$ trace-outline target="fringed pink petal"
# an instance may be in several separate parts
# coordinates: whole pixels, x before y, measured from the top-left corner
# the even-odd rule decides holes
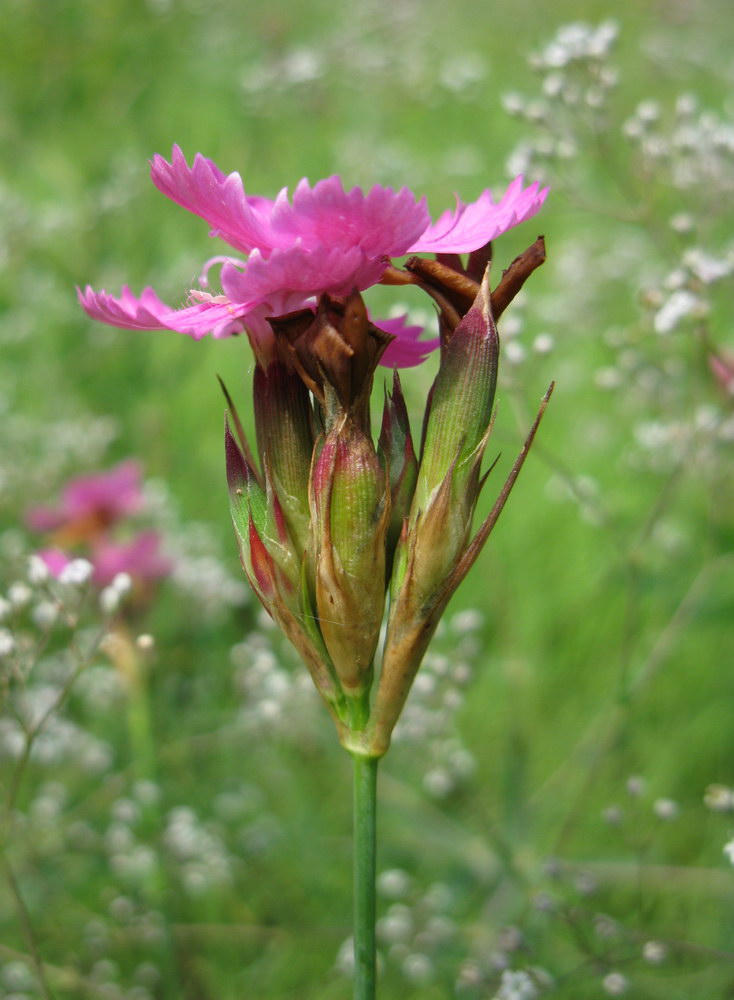
[[[88,285],[83,293],[77,288],[79,301],[86,312],[93,319],[126,329],[145,330],[169,329],[192,337],[197,340],[210,333],[216,337],[226,337],[239,332],[243,329],[242,317],[248,312],[247,304],[231,303],[223,296],[213,296],[206,292],[192,292],[191,297],[194,301],[184,308],[176,310],[162,302],[151,288],[146,288],[138,299],[125,285],[119,298],[104,291],[96,292]]]
[[[255,247],[270,249],[272,245],[269,218],[273,202],[261,197],[250,198],[246,196],[240,175],[236,172],[225,176],[214,163],[200,154],[196,154],[193,164],[190,168],[180,148],[174,145],[170,163],[157,153],[151,162],[151,178],[160,191],[176,203],[204,219],[211,226],[211,236],[218,236],[243,253],[248,253]]]
[[[313,187],[305,178],[295,188],[291,204],[287,198],[287,192],[282,192],[274,204],[271,219],[275,244],[284,250],[296,243],[310,251],[327,247],[345,250],[358,248],[368,257],[401,256],[425,229],[430,220],[424,199],[417,201],[415,195],[405,187],[397,192],[390,188],[375,186],[365,194],[359,187],[345,192],[339,177],[335,175],[317,182]]]
[[[122,328],[141,330],[166,329],[166,325],[161,320],[162,315],[171,311],[170,307],[161,301],[152,288],[146,287],[139,297],[134,296],[129,287],[124,285],[120,297],[114,297],[103,290],[96,292],[88,284],[83,292],[77,287],[78,300],[85,312],[93,319]]]
[[[378,282],[386,267],[386,260],[368,257],[358,248],[345,249],[320,246],[309,252],[299,245],[286,250],[275,250],[267,259],[256,251],[252,253],[243,271],[230,264],[224,264],[221,277],[223,289],[228,298],[236,302],[270,302],[273,307],[273,315],[282,305],[284,296],[295,301],[313,297],[325,292],[337,296],[349,294],[353,289],[363,290]]]
[[[523,189],[523,178],[519,176],[513,180],[498,203],[493,203],[490,190],[485,190],[476,201],[465,205],[458,201],[455,209],[444,212],[435,223],[429,226],[420,237],[409,249],[410,253],[424,252],[433,253],[465,253],[479,248],[515,226],[535,215],[540,209],[548,193],[548,188],[539,189],[537,182]]]

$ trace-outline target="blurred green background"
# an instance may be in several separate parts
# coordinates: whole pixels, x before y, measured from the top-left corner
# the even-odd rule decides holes
[[[228,0],[5,0],[0,48],[0,415],[0,524],[6,589],[20,572],[17,555],[38,543],[22,528],[25,507],[53,499],[66,476],[137,455],[151,478],[166,484],[181,525],[202,524],[224,572],[238,574],[223,481],[221,376],[243,401],[253,366],[246,343],[116,330],[89,322],[76,303],[74,286],[154,288],[171,304],[182,303],[212,248],[203,222],[169,202],[149,183],[146,160],[176,143],[242,175],[247,192],[272,196],[285,186],[339,172],[347,185],[385,183],[427,194],[433,214],[490,186],[498,194],[519,165],[553,187],[542,216],[497,241],[494,266],[503,267],[543,230],[550,256],[510,314],[494,446],[505,474],[551,378],[558,384],[539,439],[499,528],[448,613],[481,612],[469,649],[461,619],[436,640],[441,657],[473,663],[450,738],[474,763],[459,780],[426,779],[425,750],[405,739],[384,762],[380,868],[405,873],[402,894],[388,883],[382,909],[412,923],[410,933],[383,927],[383,998],[564,997],[732,997],[734,875],[721,847],[734,833],[733,817],[703,805],[707,786],[734,784],[732,401],[712,375],[708,357],[734,351],[731,323],[734,25],[727,0],[551,4],[365,0],[233,3]],[[247,730],[232,724],[248,706],[232,647],[255,635],[296,673],[294,659],[260,623],[252,603],[197,617],[172,586],[163,585],[152,607],[131,628],[155,634],[157,651],[147,682],[111,710],[71,701],[68,718],[115,749],[103,776],[91,777],[71,759],[31,762],[12,817],[8,851],[25,911],[8,884],[0,892],[0,996],[213,1000],[347,997],[350,988],[336,956],[349,931],[349,768],[323,712],[303,693],[305,722]],[[170,832],[178,808],[192,809],[202,856],[226,852],[228,876],[183,880]],[[117,854],[145,845],[161,860],[152,877],[126,881],[110,861],[110,823],[134,830]],[[591,57],[556,33],[579,19],[594,27],[612,17],[618,40]],[[404,378],[415,430],[436,361]],[[660,310],[682,288],[696,299],[667,331]],[[121,820],[141,780],[156,786],[155,804]],[[511,993],[502,969],[529,969],[535,991]],[[33,946],[48,965],[49,994],[38,983]],[[701,253],[721,263],[716,279],[708,277]],[[395,299],[379,288],[371,298],[378,310]],[[44,826],[38,800],[58,802]],[[662,943],[665,960],[652,961],[649,942]],[[7,747],[2,762],[10,781],[15,763]]]

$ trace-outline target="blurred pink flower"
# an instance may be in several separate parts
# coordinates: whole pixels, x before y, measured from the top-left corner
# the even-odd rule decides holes
[[[726,395],[730,397],[734,396],[734,355],[710,353],[708,357],[708,361],[709,367],[716,381]]]
[[[156,531],[148,530],[139,533],[127,542],[116,542],[104,537],[96,541],[86,555],[93,568],[93,580],[100,587],[108,585],[120,573],[126,573],[135,579],[141,581],[152,581],[169,575],[173,567],[172,561],[161,552],[161,537]],[[77,556],[72,556],[58,548],[49,548],[38,551],[39,557],[43,560],[52,576],[59,577],[63,571]]]
[[[148,287],[137,299],[126,285],[119,298],[88,287],[78,293],[81,305],[92,318],[129,329],[171,329],[198,339],[209,333],[222,338],[247,329],[255,344],[270,337],[267,317],[306,307],[322,292],[341,297],[356,289],[361,291],[379,282],[390,258],[418,252],[463,253],[475,250],[538,212],[548,192],[534,184],[524,189],[522,177],[515,178],[497,204],[485,190],[474,203],[458,203],[432,224],[424,198],[418,200],[411,191],[374,186],[366,194],[358,187],[345,192],[339,177],[333,176],[312,185],[305,179],[298,183],[290,200],[286,188],[273,200],[246,194],[239,173],[224,175],[212,161],[197,153],[190,168],[181,150],[175,145],[170,163],[157,154],[151,164],[151,179],[164,194],[209,223],[211,236],[221,237],[249,260],[218,255],[205,264],[200,289],[191,290],[186,307],[172,310]],[[402,367],[420,363],[432,347],[412,333],[416,328],[403,326],[397,330],[398,344],[381,359],[384,365]],[[208,268],[221,264],[221,296],[206,291]]]
[[[146,530],[138,534],[128,541],[121,543],[102,538],[93,548],[90,560],[94,567],[94,580],[102,587],[111,582],[118,573],[127,573],[135,579],[149,581],[159,579],[170,574],[173,568],[173,562],[161,552],[161,536],[155,530]]]
[[[55,506],[40,506],[29,509],[26,515],[26,522],[33,530],[41,532],[57,531],[82,522],[89,529],[102,530],[119,520],[138,511],[142,505],[141,472],[139,464],[133,460],[127,460],[105,472],[77,477],[69,481],[63,488],[60,503]]]

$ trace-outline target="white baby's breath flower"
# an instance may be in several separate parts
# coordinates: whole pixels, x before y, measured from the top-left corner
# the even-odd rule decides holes
[[[43,559],[39,556],[34,554],[29,557],[28,561],[27,576],[29,583],[33,586],[40,586],[47,582],[49,578],[49,571],[47,566]]]
[[[538,354],[545,355],[551,352],[554,346],[554,339],[551,334],[543,333],[536,336],[533,342],[533,350]]]
[[[10,656],[14,651],[16,647],[15,639],[9,630],[4,628],[0,628],[0,659]]]
[[[658,818],[665,821],[670,821],[678,817],[679,811],[679,805],[674,800],[667,798],[658,798],[653,805],[653,811]]]
[[[130,592],[132,588],[132,579],[129,573],[121,572],[116,574],[112,581],[111,586],[117,593],[120,598],[127,596]]]
[[[655,315],[653,325],[656,332],[662,335],[672,332],[684,318],[691,316],[700,316],[705,310],[705,302],[688,289],[682,288],[674,291]]]
[[[516,365],[520,364],[525,360],[526,354],[525,348],[518,342],[511,340],[505,344],[504,355],[505,353],[505,359],[512,365]]]
[[[643,947],[643,959],[647,962],[654,965],[661,964],[667,956],[667,947],[661,942],[652,940],[645,943]]]
[[[31,615],[33,622],[40,630],[45,631],[51,628],[58,616],[59,610],[59,606],[49,601],[41,601],[32,610]]]
[[[7,593],[8,601],[15,610],[20,610],[26,607],[30,601],[33,595],[31,588],[24,582],[18,581],[10,585]]]
[[[606,993],[611,996],[620,996],[626,993],[629,987],[629,982],[625,976],[618,972],[611,972],[602,979],[602,986]]]
[[[103,589],[99,596],[99,604],[100,608],[104,614],[109,615],[115,614],[119,607],[120,603],[120,595],[116,589],[112,586],[108,586]]]
[[[720,784],[713,784],[708,786],[704,795],[704,802],[707,807],[715,812],[725,812],[734,810],[734,789]]]
[[[64,567],[59,575],[59,581],[65,585],[81,587],[89,581],[93,572],[93,566],[88,560],[79,558],[71,561]]]
[[[502,974],[499,991],[493,1000],[534,1000],[539,995],[537,987],[527,972],[521,971],[505,970]]]

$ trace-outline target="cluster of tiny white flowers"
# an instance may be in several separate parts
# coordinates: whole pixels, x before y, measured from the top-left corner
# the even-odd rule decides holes
[[[30,759],[43,769],[56,769],[70,763],[87,774],[101,774],[112,765],[114,751],[109,743],[93,735],[66,714],[64,703],[70,683],[82,676],[91,665],[105,633],[99,626],[80,621],[79,616],[89,574],[88,563],[80,561],[64,581],[51,581],[40,558],[20,556],[18,563],[26,566],[26,579],[17,579],[8,586],[0,602],[0,675],[5,679],[8,711],[0,721],[0,758],[19,762],[30,749]]]
[[[184,888],[191,896],[199,896],[209,891],[211,887],[229,884],[232,877],[234,861],[215,825],[201,822],[191,807],[182,806],[173,809],[168,813],[163,842],[166,849],[178,864],[178,874]]]
[[[656,333],[664,336],[678,329],[686,321],[699,324],[708,317],[712,307],[710,287],[727,278],[734,272],[734,245],[729,246],[721,252],[715,254],[693,244],[684,250],[678,263],[663,278],[661,282],[644,290],[643,301],[652,314],[652,325]]]
[[[483,616],[477,610],[466,610],[443,622],[437,631],[433,646],[426,655],[412,687],[410,695],[393,735],[394,744],[418,748],[424,790],[433,798],[443,799],[460,787],[475,771],[476,763],[472,754],[462,741],[457,728],[457,715],[464,702],[464,693],[472,678],[472,665],[480,653],[478,633],[483,624]]]
[[[530,58],[530,65],[537,70],[560,70],[575,64],[586,64],[593,61],[602,61],[609,55],[618,37],[619,29],[615,21],[607,20],[595,27],[583,22],[575,22],[561,26],[552,40],[541,50]]]
[[[119,609],[125,598],[130,594],[132,587],[132,580],[129,573],[121,572],[116,574],[112,581],[109,585],[102,589],[99,596],[99,604],[100,608],[105,615],[114,615]]]
[[[553,978],[545,968],[535,965],[520,970],[511,968],[512,957],[522,940],[516,928],[506,928],[500,936],[505,938],[498,949],[483,959],[473,958],[464,960],[459,967],[454,987],[455,995],[460,1000],[482,996],[492,996],[492,1000],[535,1000],[555,984]]]
[[[61,571],[58,578],[61,584],[70,587],[81,588],[90,581],[93,573],[93,566],[89,560],[82,558],[78,558],[70,561]]]
[[[102,461],[107,450],[118,434],[118,424],[114,419],[107,417],[91,417],[70,420],[60,419],[49,424],[14,413],[3,414],[3,449],[0,458],[0,505],[8,509],[17,508],[28,502],[28,497],[41,497],[49,494],[49,483],[60,483],[83,467],[90,467]]]
[[[541,96],[529,99],[518,93],[505,93],[502,104],[507,113],[528,123],[538,135],[520,142],[509,156],[506,166],[508,174],[514,176],[521,173],[544,179],[548,178],[549,166],[555,161],[566,161],[576,156],[583,144],[580,133],[589,114],[599,116],[607,106],[610,93],[617,84],[617,70],[608,62],[619,34],[616,22],[606,21],[595,27],[581,22],[563,25],[544,49],[530,57],[530,65],[541,76]]]
[[[659,472],[668,472],[684,463],[690,468],[714,471],[721,459],[721,447],[728,445],[734,440],[734,417],[723,413],[713,405],[705,404],[696,408],[688,419],[662,419],[641,421],[634,427],[634,442],[625,455],[626,462],[633,468],[645,467]]]
[[[730,812],[734,811],[734,788],[718,784],[712,784],[707,787],[704,797],[704,803],[712,812]]]
[[[384,950],[386,963],[399,970],[408,983],[415,986],[426,986],[436,978],[441,952],[453,944],[459,933],[459,926],[450,914],[453,903],[453,894],[445,883],[434,883],[424,892],[407,873],[397,869],[382,872],[377,881],[378,894],[388,900],[388,907],[378,920],[376,930],[379,944]]]
[[[494,1000],[534,1000],[540,995],[537,985],[527,972],[521,971],[503,970],[499,989],[495,996]]]
[[[295,734],[301,732],[304,725],[309,726],[317,716],[319,702],[314,686],[308,673],[296,660],[295,656],[278,635],[269,635],[254,630],[246,639],[231,649],[230,659],[235,668],[234,686],[244,702],[237,715],[237,723],[250,735],[273,730]]]
[[[656,101],[643,100],[623,126],[623,133],[633,144],[640,161],[641,169],[646,176],[669,174],[671,184],[677,191],[694,188],[714,190],[724,193],[734,191],[734,121],[707,109],[700,109],[695,95],[685,94],[678,97],[670,115]]]

